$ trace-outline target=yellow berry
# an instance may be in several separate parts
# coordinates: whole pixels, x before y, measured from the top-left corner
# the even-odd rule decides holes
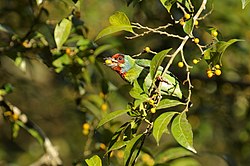
[[[194,25],[197,26],[198,26],[199,23],[198,20],[195,20]]]
[[[194,38],[193,42],[194,40],[194,43],[198,44],[199,42],[199,38]]]
[[[82,131],[83,135],[88,135],[89,134],[89,130],[85,130],[83,129]]]
[[[217,76],[221,75],[222,71],[221,73],[221,70],[217,69],[216,68],[215,73]]]
[[[185,21],[182,20],[178,23],[180,23],[180,25],[184,26],[185,25]]]
[[[151,51],[150,48],[151,47],[145,47],[145,49],[144,50],[148,53]]]
[[[90,127],[89,123],[84,123],[82,126],[83,129],[85,130],[89,130],[90,128]]]
[[[178,61],[178,67],[182,68],[184,65],[184,63],[180,61],[179,63]]]
[[[190,14],[186,13],[184,16],[184,18],[188,20],[188,18],[189,20],[191,16],[190,15]]]
[[[151,99],[147,102],[151,105],[154,105],[154,100]]]
[[[220,65],[216,64],[218,65],[215,65],[215,67],[216,69],[220,69]]]
[[[112,60],[108,59],[106,59],[105,62],[106,65],[112,64]]]
[[[156,108],[154,107],[150,109],[151,113],[154,113],[152,114],[156,113]]]
[[[107,111],[108,107],[109,106],[105,103],[104,102],[101,106],[101,110],[105,112]]]
[[[212,29],[211,34],[213,37],[217,37],[218,35],[218,34],[217,30],[213,30]]]
[[[193,59],[193,63],[196,64],[200,61],[196,59]]]
[[[18,120],[19,116],[20,115],[14,114],[13,113],[12,117],[14,121]]]

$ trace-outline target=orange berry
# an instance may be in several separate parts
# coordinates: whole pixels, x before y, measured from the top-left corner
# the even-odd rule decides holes
[[[71,53],[71,49],[70,48],[66,48],[65,51],[67,55],[70,55]]]
[[[178,23],[180,23],[180,25],[184,26],[185,25],[185,21],[182,20]]]
[[[221,70],[220,69],[216,69],[215,72],[216,75],[219,76],[222,74]]]
[[[102,143],[100,145],[100,149],[105,150],[106,149],[106,145]]]

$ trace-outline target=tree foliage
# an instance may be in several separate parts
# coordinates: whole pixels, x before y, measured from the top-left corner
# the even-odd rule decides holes
[[[117,1],[110,4],[98,1],[70,0],[58,1],[38,0],[13,3],[0,2],[4,14],[0,21],[0,34],[1,69],[0,110],[3,118],[0,120],[1,128],[10,128],[11,137],[7,137],[5,131],[1,135],[2,145],[11,146],[9,140],[22,140],[21,148],[30,146],[21,131],[26,131],[36,140],[43,150],[39,154],[22,157],[32,159],[20,164],[45,165],[66,165],[70,163],[77,165],[155,165],[203,165],[207,162],[202,151],[210,151],[205,148],[212,143],[216,153],[222,147],[227,148],[235,156],[224,159],[213,154],[209,163],[229,163],[233,162],[248,163],[250,151],[243,146],[249,139],[247,118],[249,94],[249,89],[240,87],[247,86],[249,82],[247,73],[241,81],[239,77],[245,74],[235,72],[238,62],[246,65],[248,61],[242,62],[236,56],[248,51],[246,44],[249,39],[247,32],[242,35],[236,34],[241,30],[234,27],[238,20],[229,17],[222,21],[219,12],[215,10],[217,6],[226,8],[222,2],[179,0],[161,0],[154,2],[139,0],[127,0],[126,4]],[[24,101],[32,104],[31,108],[23,106],[16,96],[23,97],[19,90],[24,85],[19,81],[32,83],[35,79],[51,83],[48,77],[41,78],[43,71],[52,73],[55,86],[50,89],[42,83],[35,83],[40,91],[49,94],[53,92],[58,96],[58,91],[63,91],[64,98],[46,96],[51,103],[52,113],[46,110],[41,100],[38,108],[30,99]],[[130,62],[135,64],[126,74],[125,81],[121,80],[119,75],[107,67],[115,64],[122,68],[124,64],[119,64],[111,58],[116,53],[120,53],[128,58]],[[236,135],[240,147],[226,147],[220,133]],[[59,139],[59,144],[53,141],[53,135],[62,136],[61,130],[69,125],[69,138],[71,144],[66,143],[67,136]],[[16,161],[2,149],[0,153],[4,156],[0,163],[7,164],[20,162],[20,158]],[[68,109],[67,104],[74,101],[74,105],[70,109],[71,114],[62,114],[58,103],[64,103],[62,111]],[[242,127],[235,123],[228,126],[220,118],[232,114],[234,118],[228,119],[229,123],[241,122]],[[93,8],[102,6],[113,7],[114,11],[98,11]],[[33,115],[42,115],[43,111],[45,116],[51,115],[48,121],[41,121]],[[246,10],[249,1],[243,1],[236,3],[242,5],[241,14]],[[231,27],[232,33],[222,28],[229,21],[233,22]],[[33,88],[29,87],[22,91],[26,93],[34,93]],[[216,117],[213,122],[206,117],[206,111],[210,112],[209,116]],[[65,122],[59,121],[60,126],[52,123],[63,117]],[[80,152],[66,155],[62,155],[70,150]],[[47,123],[54,126],[46,128],[39,124]],[[227,110],[231,101],[235,110]],[[235,132],[225,132],[231,128],[240,129]],[[242,153],[233,152],[235,148],[239,148]],[[214,128],[213,124],[224,126],[221,128]],[[95,19],[102,20],[102,24],[98,25]],[[8,72],[15,77],[10,80]],[[14,21],[8,20],[8,16],[12,16]],[[229,51],[237,46],[239,50]],[[68,87],[70,91],[66,90],[60,87]],[[219,135],[220,139],[211,141]],[[90,4],[90,11],[85,4]],[[101,18],[97,17],[96,13],[100,13]],[[230,55],[235,61],[229,60]],[[225,97],[220,101],[220,95]],[[244,156],[239,159],[240,153]],[[78,129],[72,128],[73,124]],[[80,148],[78,141],[82,144]],[[219,109],[219,113],[214,112]]]

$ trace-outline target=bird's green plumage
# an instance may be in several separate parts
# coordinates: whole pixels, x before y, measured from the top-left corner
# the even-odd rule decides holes
[[[150,75],[149,71],[150,69],[150,65],[151,61],[146,59],[135,59],[131,57],[128,55],[124,55],[124,65],[122,68],[122,72],[125,73],[124,78],[126,80],[132,84],[136,80],[138,80],[143,79],[143,85],[142,85],[145,92],[148,92],[150,88],[152,85],[153,80]],[[161,86],[161,90],[160,90],[162,95],[172,96],[181,99],[183,98],[179,83],[177,79],[172,73],[168,72],[162,76]],[[156,76],[160,76],[162,73],[163,69],[164,68],[160,66],[157,71]]]

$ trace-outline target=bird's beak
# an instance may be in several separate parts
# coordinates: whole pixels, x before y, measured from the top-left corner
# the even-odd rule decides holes
[[[111,57],[106,57],[108,58],[104,58],[105,62],[104,64],[110,67],[114,67],[118,65],[118,61],[114,59]]]

